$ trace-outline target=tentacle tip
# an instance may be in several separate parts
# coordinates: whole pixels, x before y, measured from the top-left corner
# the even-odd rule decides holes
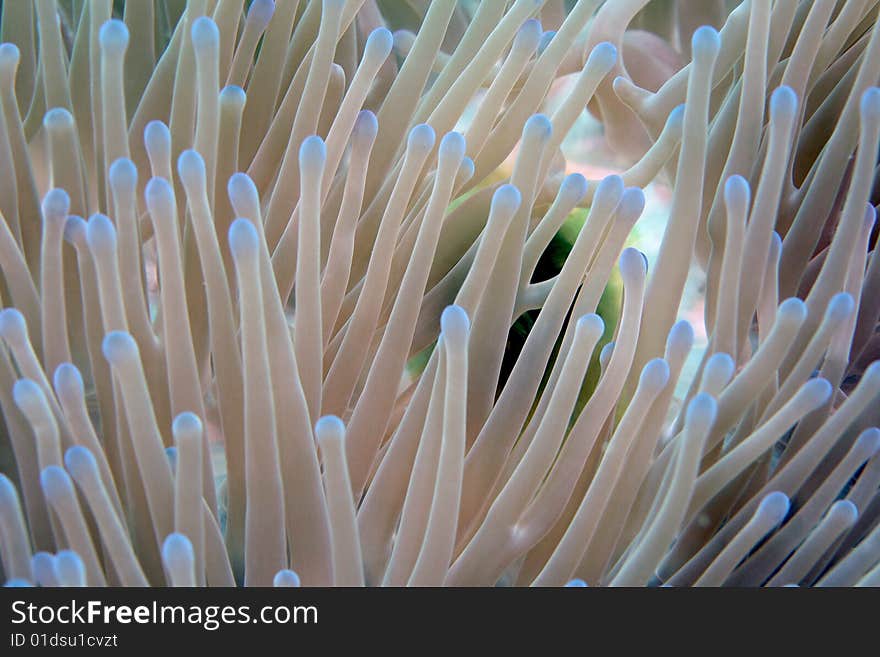
[[[407,149],[421,152],[428,152],[433,148],[436,141],[436,134],[433,128],[427,124],[420,124],[413,127],[410,131],[407,140]]]
[[[605,328],[605,322],[597,313],[589,313],[578,318],[575,327],[576,335],[583,335],[587,339],[591,341],[597,340],[603,335]]]
[[[666,360],[662,358],[654,358],[645,365],[640,375],[639,383],[646,388],[653,390],[658,390],[663,388],[669,380],[670,374],[669,366]]]
[[[103,23],[99,31],[99,43],[102,51],[106,52],[109,56],[118,56],[123,54],[127,48],[129,43],[129,31],[124,21],[116,19],[112,19]]]
[[[258,202],[258,192],[256,186],[250,176],[243,172],[237,172],[230,177],[227,183],[227,192],[233,204],[249,201],[254,201]]]
[[[730,354],[723,352],[716,352],[707,360],[706,367],[707,370],[717,371],[719,375],[722,375],[725,380],[729,380],[733,373],[735,368],[735,362]]]
[[[862,95],[860,102],[860,112],[863,119],[874,122],[880,121],[880,88],[876,87],[869,87]]]
[[[71,201],[69,194],[63,189],[59,188],[55,188],[48,191],[43,200],[42,205],[42,212],[45,220],[52,221],[62,221],[66,219],[70,211]]]
[[[77,445],[67,449],[64,455],[64,459],[65,467],[75,476],[86,469],[97,468],[97,462],[91,451],[87,448],[81,445]]]
[[[624,216],[635,218],[639,217],[644,210],[647,201],[645,193],[641,188],[633,186],[624,189],[620,198],[619,213]],[[647,267],[647,258],[645,262]]]
[[[627,93],[632,90],[635,86],[625,75],[617,75],[611,80],[612,88],[615,93],[619,95],[622,93],[626,96],[630,94]]]
[[[834,388],[830,382],[823,378],[814,378],[806,382],[803,387],[803,393],[806,399],[806,402],[809,408],[814,409],[820,406],[829,400],[833,392]]]
[[[115,251],[117,242],[116,234],[116,230],[111,220],[106,215],[100,214],[94,214],[89,219],[86,225],[86,237],[89,247],[94,251]]]
[[[504,211],[511,214],[517,210],[520,206],[522,199],[521,193],[517,187],[508,183],[499,187],[493,195],[491,204],[493,208]]]
[[[371,32],[367,39],[365,47],[365,57],[369,56],[377,61],[384,61],[389,55],[394,44],[394,37],[390,30],[383,27],[379,27]]]
[[[860,387],[867,385],[869,390],[875,386],[880,385],[880,360],[875,360],[865,369],[860,382]],[[0,312],[0,324],[2,324],[2,312]],[[2,331],[2,327],[0,327],[0,331]]]
[[[181,180],[187,185],[193,185],[205,180],[206,176],[206,171],[204,159],[198,152],[192,149],[189,149],[182,152],[178,158],[177,167]]]
[[[689,403],[686,410],[686,423],[689,424],[711,425],[714,421],[717,413],[717,401],[713,396],[706,392],[698,392]]]
[[[61,467],[56,465],[49,465],[40,472],[40,483],[47,496],[51,497],[62,496],[71,492],[72,488],[69,477],[65,470]]]
[[[170,148],[171,138],[170,130],[166,124],[159,120],[152,120],[144,127],[144,142],[147,149],[152,150],[162,148]]]
[[[830,516],[835,516],[841,520],[846,526],[851,526],[858,518],[859,512],[855,504],[849,500],[837,500],[830,508],[828,512]]]
[[[700,58],[714,58],[717,54],[720,47],[720,36],[718,31],[714,28],[708,25],[703,25],[694,31],[691,42],[694,61]]]
[[[447,159],[453,162],[461,163],[465,157],[466,145],[465,139],[461,133],[453,131],[445,134],[441,140],[438,153],[438,159],[443,160]]]
[[[596,188],[593,205],[602,204],[607,198],[607,202],[611,204],[617,204],[625,189],[625,184],[623,178],[617,174],[611,174],[601,179]]]
[[[393,42],[393,48],[398,54],[405,55],[409,51],[415,39],[415,36],[412,31],[404,29],[399,29],[392,32]]]
[[[850,293],[842,292],[833,296],[829,302],[827,310],[827,316],[830,322],[837,326],[844,321],[852,314],[855,309],[855,301]]]
[[[542,140],[549,139],[553,131],[551,119],[544,114],[538,113],[529,117],[525,123],[523,130],[523,138],[530,136]]]
[[[122,188],[133,191],[137,184],[138,174],[136,165],[129,158],[119,158],[112,163],[109,169],[109,179],[112,187],[117,188]]]
[[[192,544],[189,538],[183,533],[175,532],[168,535],[163,542],[162,547],[162,558],[165,563],[174,562],[180,559],[190,561],[194,561],[194,552]]]
[[[327,440],[331,440],[344,441],[346,428],[344,422],[338,417],[334,415],[326,415],[319,418],[315,423],[314,430],[316,439],[320,442]]]
[[[300,146],[299,153],[300,164],[301,168],[312,166],[322,167],[326,158],[326,147],[323,139],[319,136],[315,135],[311,135],[303,140]]]
[[[81,374],[78,368],[71,363],[61,363],[56,368],[53,374],[53,385],[57,391],[76,390],[81,396],[84,390],[84,382]]]
[[[78,579],[84,576],[85,567],[82,559],[78,552],[70,549],[63,549],[56,552],[55,559],[56,569],[60,574],[65,573]]]
[[[869,456],[869,458],[874,456],[880,449],[880,428],[876,427],[870,427],[862,432],[858,437],[857,441]]]
[[[245,106],[247,99],[246,93],[243,88],[237,85],[225,85],[221,91],[219,97],[220,103],[224,105],[232,105],[240,108]]]
[[[748,180],[739,174],[735,174],[727,178],[724,185],[724,198],[729,207],[744,207],[745,210],[750,202],[751,190]]]
[[[42,566],[50,563],[54,556],[50,552],[44,551],[38,551],[33,554],[32,559],[32,564],[38,566]]]
[[[202,421],[197,414],[187,411],[177,414],[172,423],[172,432],[175,437],[188,436],[201,436],[203,433],[203,425]]]
[[[39,385],[31,379],[22,378],[15,381],[13,385],[13,399],[16,405],[22,408],[27,407],[45,400],[45,396]]]
[[[110,331],[104,338],[102,342],[102,352],[105,358],[112,364],[117,364],[131,358],[139,358],[139,352],[138,347],[134,339],[129,333],[122,331]]]
[[[678,131],[682,129],[684,120],[685,110],[685,104],[680,104],[671,110],[667,118],[666,125],[669,128]]]
[[[453,339],[457,341],[466,341],[470,328],[470,321],[466,311],[461,306],[455,305],[445,307],[441,315],[441,330],[448,339]]]
[[[254,0],[248,10],[247,17],[247,21],[252,21],[262,29],[267,27],[275,11],[275,4],[274,0]]]
[[[757,513],[763,515],[765,514],[777,522],[781,521],[787,514],[790,508],[790,499],[786,494],[780,491],[775,491],[766,495],[760,502]]]
[[[353,134],[358,137],[372,142],[375,138],[378,132],[378,121],[375,113],[369,110],[361,110],[358,114],[356,118],[353,130]]]
[[[784,300],[779,306],[777,321],[781,318],[783,318],[800,323],[806,318],[807,310],[806,305],[800,298],[792,297]]]
[[[74,118],[70,111],[62,107],[55,107],[47,111],[43,119],[43,124],[49,131],[62,130],[72,128],[75,124]]]
[[[74,215],[69,215],[64,226],[64,232],[63,236],[65,241],[75,246],[83,246],[87,245],[86,233],[87,231],[87,222],[81,217]]]
[[[796,93],[790,86],[781,86],[773,91],[770,100],[770,110],[771,116],[782,116],[793,117],[798,108],[798,98]]]
[[[534,52],[539,46],[542,35],[542,25],[539,19],[532,18],[524,22],[517,32],[514,43],[514,48],[521,48],[528,52]]]
[[[233,257],[237,260],[256,256],[259,245],[259,237],[256,229],[251,221],[245,218],[236,218],[229,227],[228,240]]]
[[[589,188],[589,184],[585,177],[579,173],[573,173],[568,175],[564,178],[559,193],[564,194],[566,201],[570,201],[572,205],[578,204],[586,195]]]
[[[220,35],[218,27],[214,20],[207,16],[201,16],[194,20],[191,27],[191,36],[194,48],[198,50],[212,48],[217,48],[219,45]]]
[[[621,253],[619,260],[619,266],[620,270],[623,275],[638,275],[644,277],[647,273],[647,262],[643,253],[637,249],[632,247],[627,247]]]
[[[7,340],[16,340],[27,339],[27,324],[23,314],[18,309],[10,307],[0,310],[0,336]]]
[[[870,201],[866,204],[864,216],[864,226],[865,230],[871,230],[876,222],[877,216],[877,211]]]
[[[164,178],[158,177],[153,177],[147,182],[144,193],[148,210],[154,211],[159,210],[171,210],[174,206],[174,191],[170,182]]]
[[[587,62],[587,66],[595,67],[602,71],[606,72],[611,70],[617,61],[618,53],[617,49],[611,42],[601,42],[594,47],[590,53]]]
[[[20,58],[20,50],[14,43],[8,42],[0,44],[0,70],[15,70],[19,64]]]
[[[668,338],[668,343],[682,343],[689,347],[693,343],[695,336],[695,332],[691,323],[687,320],[680,320],[674,324],[670,331]]]
[[[277,572],[273,579],[273,587],[300,587],[301,585],[300,579],[297,573],[292,570],[284,569]]]

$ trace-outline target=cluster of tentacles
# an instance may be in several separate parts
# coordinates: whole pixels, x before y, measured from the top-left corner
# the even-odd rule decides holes
[[[564,585],[880,585],[880,337],[880,260],[874,251],[880,114],[880,25],[876,0],[748,0],[741,3],[629,0],[421,1],[418,29],[389,30],[387,4],[376,0],[127,2],[116,17],[112,0],[3,2],[0,53],[0,400],[5,430],[0,441],[0,554],[5,581],[32,585]],[[565,172],[564,139],[586,107],[603,122],[608,141],[632,166],[600,181]],[[671,186],[672,201],[659,255],[652,261],[625,243],[645,207],[644,187],[657,179]],[[676,319],[693,262],[704,272],[707,346],[695,374],[681,372],[695,341],[692,325]],[[545,277],[536,266],[560,228],[579,207],[589,213],[561,268]],[[612,275],[624,286],[619,315],[596,312]],[[527,311],[535,320],[511,358],[510,327]],[[693,24],[695,4],[715,26]]]

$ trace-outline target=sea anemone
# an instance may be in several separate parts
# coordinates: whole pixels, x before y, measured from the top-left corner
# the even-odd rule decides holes
[[[209,0],[126,2],[38,0],[2,3],[0,59],[0,408],[0,553],[5,581],[45,586],[560,585],[880,585],[880,340],[880,258],[875,256],[880,98],[880,34],[877,3],[868,0],[764,1],[534,0],[388,3],[377,0]],[[565,140],[586,108],[600,123],[621,172],[591,180],[567,168]],[[655,180],[671,187],[671,205],[657,256],[650,259],[627,243]],[[697,350],[693,325],[680,319],[685,285],[696,275],[702,285],[706,348]],[[575,237],[548,269],[550,248],[573,224]]]

